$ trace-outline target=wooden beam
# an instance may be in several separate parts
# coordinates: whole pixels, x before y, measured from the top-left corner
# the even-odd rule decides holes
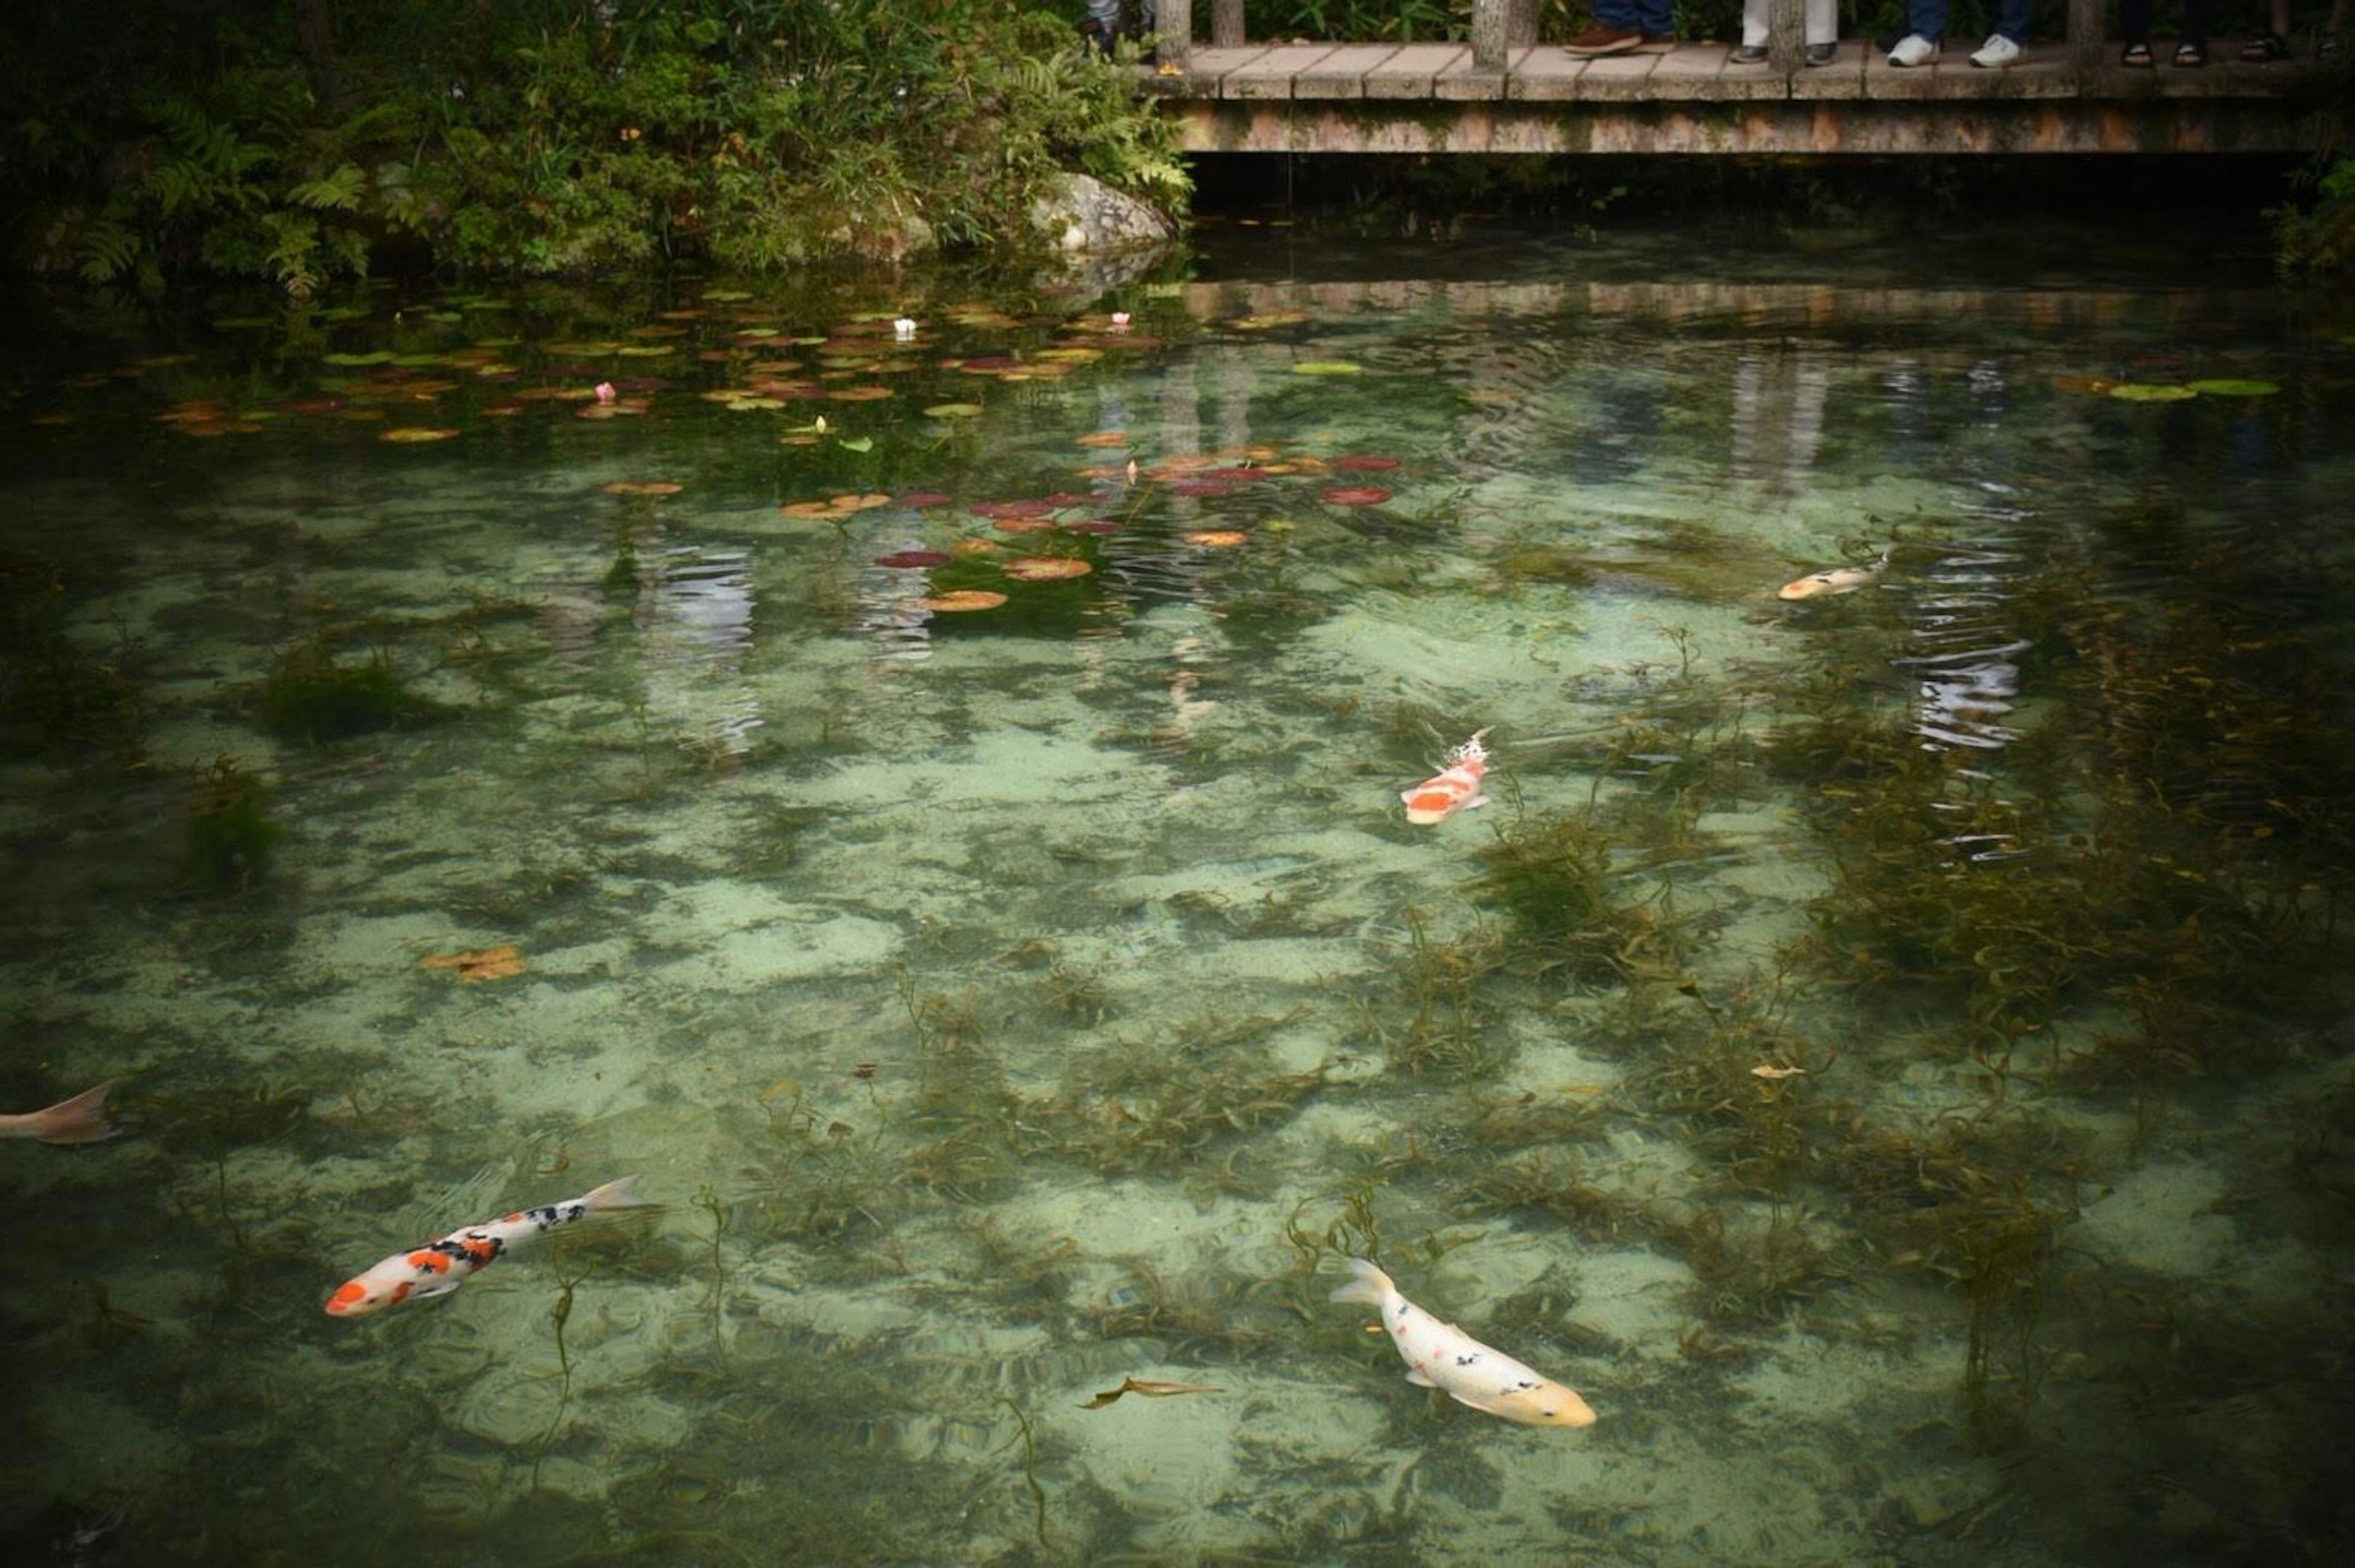
[[[1192,27],[1192,0],[1156,0],[1155,59],[1161,64],[1185,67],[1189,60]]]

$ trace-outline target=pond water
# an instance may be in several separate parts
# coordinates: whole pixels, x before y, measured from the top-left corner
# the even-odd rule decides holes
[[[2350,1538],[2344,1446],[2355,1103],[2344,958],[2355,349],[2310,327],[2257,272],[2053,244],[1976,260],[1938,240],[1815,255],[1673,233],[1398,248],[1231,229],[1185,273],[1064,295],[941,281],[799,293],[691,283],[657,299],[378,285],[297,319],[265,311],[161,333],[77,321],[19,347],[5,422],[8,1110],[113,1080],[112,1142],[7,1145],[5,1314],[18,1436],[0,1522],[16,1562],[377,1563],[425,1540],[442,1563],[2324,1561]],[[1350,1255],[1377,1257],[1413,1304],[1580,1392],[1599,1418],[1582,1431],[1512,1423],[1411,1382],[1369,1307],[1331,1300]],[[321,1306],[380,1257],[630,1176],[652,1202],[528,1235],[455,1293],[346,1316]],[[1477,731],[1488,805],[1416,827],[1400,797]]]

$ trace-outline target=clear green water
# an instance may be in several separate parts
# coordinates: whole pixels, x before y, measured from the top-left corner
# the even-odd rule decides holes
[[[2354,363],[2265,290],[2131,268],[1977,276],[1931,247],[1832,263],[1505,239],[1398,255],[1248,234],[1220,240],[1210,281],[1046,304],[926,288],[609,304],[374,290],[345,318],[48,348],[5,410],[7,1108],[115,1078],[123,1138],[80,1149],[8,1143],[5,1295],[17,1438],[0,1525],[28,1561],[577,1563],[2322,1561],[2343,1544],[2350,1162],[2344,779]],[[1328,1304],[1343,1253],[1371,1249],[1413,1300],[1582,1392],[1601,1420],[1580,1433],[1518,1427],[1410,1386],[1362,1307]],[[634,1172],[666,1208],[524,1246],[452,1296],[350,1322],[320,1312],[333,1287],[391,1251]],[[1404,824],[1398,793],[1487,727],[1494,805],[1427,830]],[[2131,402],[2084,382],[2260,379],[2277,389]],[[1887,558],[1858,592],[1786,603],[1785,581]],[[1060,528],[1008,532],[973,507],[1061,495]],[[522,972],[477,980],[426,960],[512,944]],[[1083,1408],[1130,1376],[1211,1388]],[[389,710],[301,707],[330,673]],[[1068,581],[1008,576],[1015,556],[1084,560]],[[815,519],[779,507],[864,494],[890,502]],[[995,610],[927,610],[953,588],[1005,592]],[[643,413],[580,418],[600,380]],[[875,560],[984,541],[929,571]]]

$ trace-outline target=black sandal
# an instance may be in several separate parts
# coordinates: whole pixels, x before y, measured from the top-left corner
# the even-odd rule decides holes
[[[2155,69],[2155,59],[2148,42],[2135,42],[2126,46],[2120,58],[2121,66],[2128,69]]]
[[[2279,34],[2269,33],[2243,47],[2238,53],[2238,59],[2243,63],[2260,64],[2279,62],[2289,58],[2290,50],[2286,39]]]
[[[2171,60],[2172,69],[2203,69],[2210,63],[2204,44],[2186,40],[2179,43]]]

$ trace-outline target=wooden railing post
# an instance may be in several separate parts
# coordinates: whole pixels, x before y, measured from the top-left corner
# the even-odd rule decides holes
[[[1241,48],[1244,43],[1244,0],[1213,0],[1211,44],[1214,48]]]
[[[1474,69],[1486,72],[1502,72],[1506,62],[1508,0],[1474,0],[1471,25],[1471,43]]]
[[[1805,0],[1768,0],[1768,66],[1772,73],[1789,79],[1801,70],[1805,38]]]
[[[2098,68],[2104,47],[2103,0],[2070,0],[2068,10],[2068,49],[2072,65],[2080,72],[2089,72]]]
[[[1156,0],[1155,58],[1158,63],[1184,68],[1188,62],[1192,27],[1191,0]]]

